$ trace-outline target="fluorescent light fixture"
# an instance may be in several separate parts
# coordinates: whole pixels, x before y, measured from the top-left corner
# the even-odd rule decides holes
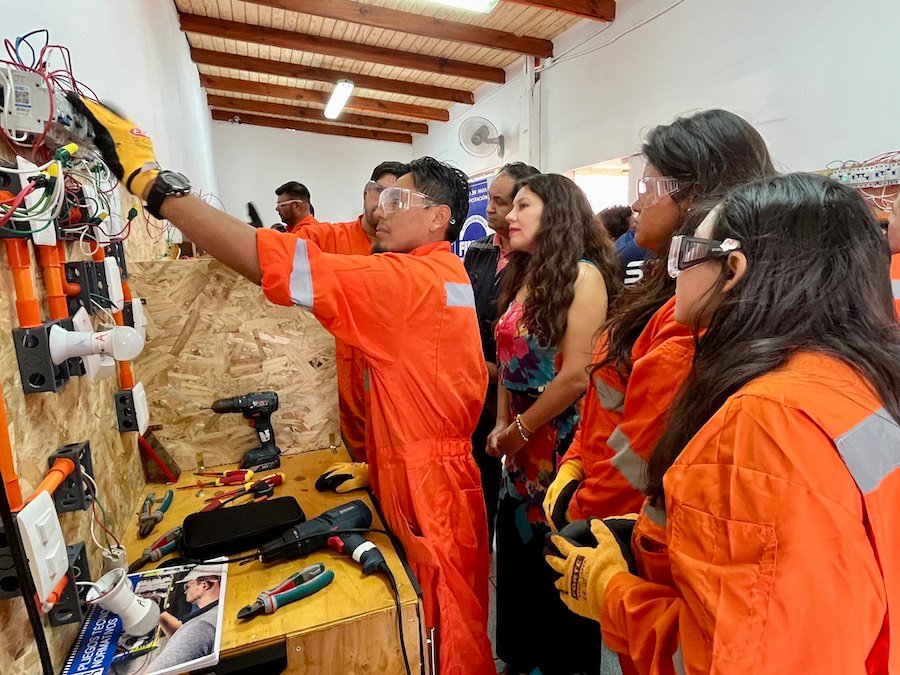
[[[497,4],[499,0],[426,0],[435,4],[439,4],[451,7],[470,11],[486,13],[491,11]]]
[[[336,119],[340,115],[350,96],[354,87],[353,81],[342,79],[337,81],[324,112],[325,117],[332,120]]]

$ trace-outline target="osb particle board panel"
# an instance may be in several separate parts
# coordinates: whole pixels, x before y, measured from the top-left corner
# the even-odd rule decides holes
[[[273,417],[276,441],[284,453],[292,453],[329,445],[329,435],[338,433],[336,373],[333,339],[310,314],[294,307],[279,307],[268,302],[257,287],[215,260],[204,258],[193,260],[146,262],[132,266],[133,291],[147,300],[148,345],[136,369],[148,392],[152,423],[164,425],[156,434],[184,471],[196,468],[196,452],[203,452],[206,466],[237,462],[246,450],[258,446],[258,439],[241,414],[219,415],[205,409],[216,399],[263,390],[277,391],[281,406]]]
[[[135,434],[118,434],[113,397],[118,385],[116,377],[93,383],[82,377],[73,379],[58,393],[23,395],[11,330],[18,326],[14,302],[14,287],[4,248],[0,244],[0,372],[15,460],[23,492],[27,497],[44,476],[48,456],[60,446],[89,439],[101,498],[110,516],[113,532],[120,533],[135,522],[131,509],[143,487]],[[0,671],[3,675],[32,674],[41,671],[23,600],[0,600]],[[165,243],[158,239],[158,234],[138,220],[125,244],[128,262],[165,255]],[[67,543],[85,541],[90,555],[90,571],[96,575],[100,568],[99,551],[90,541],[88,512],[73,512],[60,517]],[[52,627],[45,621],[45,630],[55,668],[60,669],[75,637],[77,626]],[[41,271],[32,261],[33,275],[45,320],[48,315]],[[67,246],[69,260],[86,259],[77,242]],[[126,211],[132,202],[120,187],[122,208]],[[0,148],[0,161],[9,159],[8,153]]]

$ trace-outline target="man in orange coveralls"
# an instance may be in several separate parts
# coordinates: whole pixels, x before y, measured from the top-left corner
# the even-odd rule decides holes
[[[436,639],[440,675],[478,675],[496,672],[487,633],[488,575],[487,525],[479,474],[471,454],[471,435],[479,418],[487,383],[471,285],[461,260],[449,250],[468,213],[468,181],[463,173],[428,157],[410,162],[410,172],[381,195],[377,233],[380,255],[361,256],[324,254],[312,241],[267,229],[257,230],[207,204],[192,194],[186,177],[159,169],[150,139],[139,128],[99,104],[71,96],[72,104],[87,114],[96,132],[96,146],[127,189],[144,199],[151,215],[165,218],[206,251],[262,288],[272,302],[305,306],[332,334],[365,352],[369,367],[370,403],[367,437],[371,463],[370,480],[388,524],[403,544],[423,591],[426,631]]]
[[[313,242],[325,253],[352,255],[368,255],[376,241],[376,231],[380,218],[375,215],[381,191],[391,186],[409,170],[406,164],[387,160],[376,166],[363,191],[363,213],[356,219],[348,222],[330,223],[321,222],[307,225],[296,232],[298,236]],[[366,462],[365,434],[366,416],[364,389],[366,366],[364,353],[337,337],[335,343],[341,435],[345,445],[354,459],[360,462]]]

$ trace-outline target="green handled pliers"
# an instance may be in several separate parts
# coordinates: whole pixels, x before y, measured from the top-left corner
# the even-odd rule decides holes
[[[330,584],[334,578],[334,571],[326,570],[324,564],[316,563],[292,575],[278,586],[272,589],[262,592],[252,604],[244,607],[238,612],[237,619],[249,619],[261,613],[270,614],[290,603],[313,594]]]

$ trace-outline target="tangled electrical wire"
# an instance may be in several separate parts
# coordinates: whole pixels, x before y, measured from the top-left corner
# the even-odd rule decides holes
[[[857,188],[864,197],[877,208],[885,212],[892,211],[893,202],[900,192],[900,182],[874,186],[861,186]],[[862,162],[851,160],[843,161],[837,160],[830,163],[825,168],[833,172],[846,171],[858,169],[863,169],[883,164],[895,164],[900,166],[900,150],[883,153]]]

